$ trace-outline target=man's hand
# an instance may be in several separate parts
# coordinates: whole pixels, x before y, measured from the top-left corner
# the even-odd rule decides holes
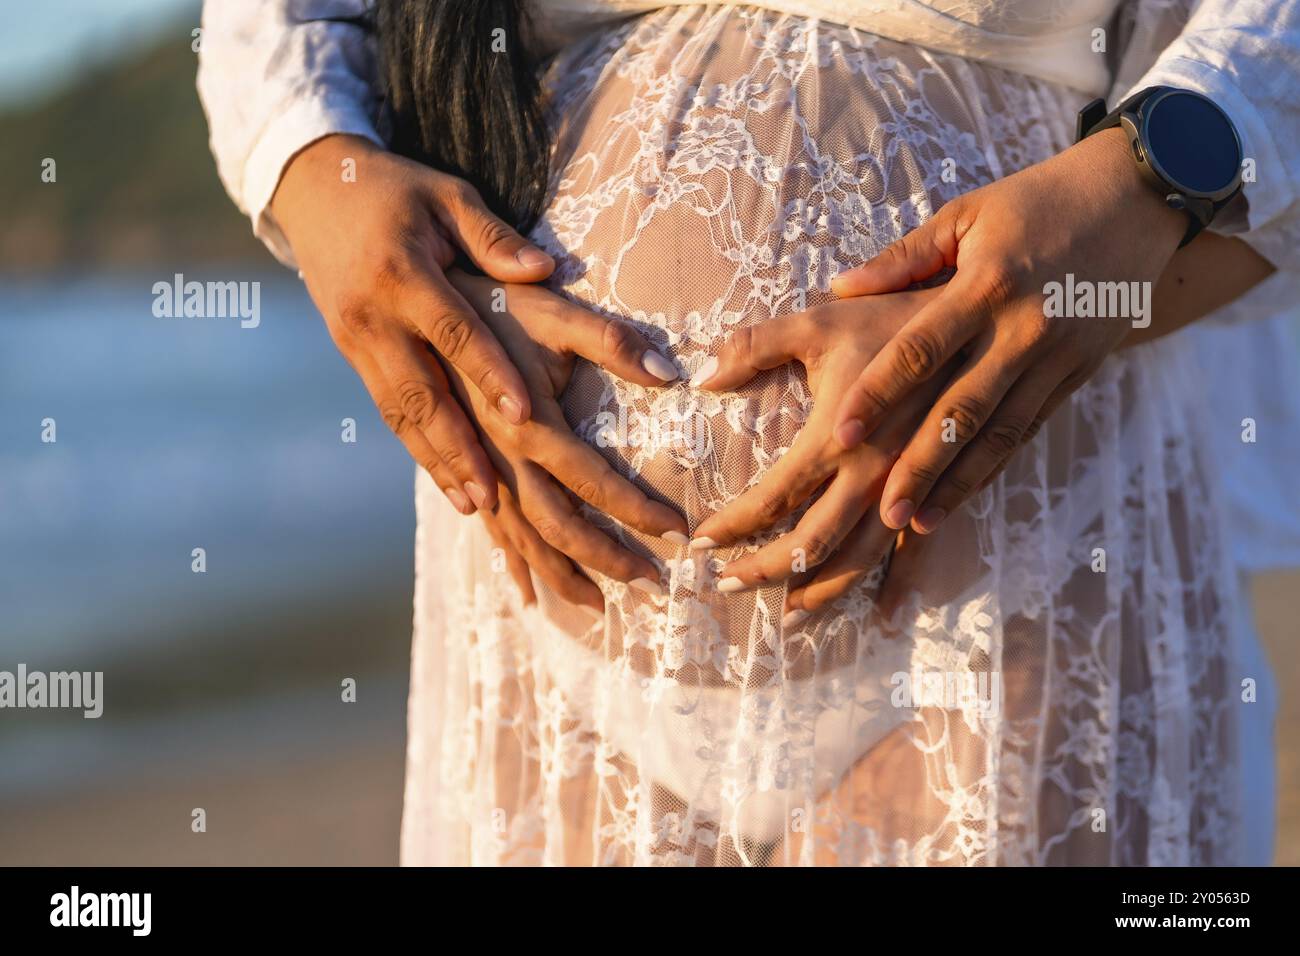
[[[1111,130],[1090,137],[1053,158],[953,200],[926,223],[893,244],[869,262],[836,278],[832,289],[842,297],[862,296],[897,291],[955,265],[957,272],[934,301],[925,306],[874,358],[845,394],[836,417],[836,436],[845,449],[861,444],[903,398],[962,353],[965,359],[890,472],[880,503],[880,515],[887,527],[929,533],[959,504],[994,477],[1017,448],[1031,438],[1056,407],[1089,378],[1132,329],[1134,317],[1049,317],[1044,307],[1047,283],[1102,284],[1136,282],[1150,309],[1151,292],[1188,226],[1185,215],[1170,209],[1139,175],[1122,130]]]
[[[652,561],[620,545],[585,519],[574,500],[578,498],[623,524],[679,546],[687,543],[685,519],[671,508],[651,498],[612,467],[600,453],[574,434],[558,401],[580,356],[628,381],[647,387],[663,386],[678,376],[670,360],[654,351],[631,325],[588,311],[541,286],[523,284],[505,285],[450,269],[449,280],[476,309],[518,365],[530,392],[534,414],[528,422],[516,426],[491,415],[485,398],[461,372],[450,371],[457,394],[476,417],[486,446],[506,490],[500,499],[523,517],[522,522],[502,513],[502,527],[533,570],[567,600],[600,609],[600,591],[588,582],[577,581],[563,556],[579,565],[654,594],[660,592],[660,570]]]
[[[323,315],[334,342],[361,377],[386,423],[462,514],[497,504],[497,477],[467,417],[450,392],[447,378],[429,347],[476,386],[493,414],[516,426],[528,421],[531,411],[528,390],[500,344],[445,276],[460,250],[482,270],[502,282],[535,283],[550,275],[554,262],[489,211],[471,185],[385,151],[362,138],[338,135],[319,140],[298,154],[285,171],[270,210],[290,242],[310,294]],[[343,179],[344,159],[355,160],[355,181]]]

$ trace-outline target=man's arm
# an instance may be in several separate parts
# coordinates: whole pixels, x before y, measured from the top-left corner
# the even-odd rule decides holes
[[[347,21],[363,18],[366,8],[364,0],[208,0],[204,3],[197,86],[210,128],[210,143],[222,182],[239,208],[252,219],[254,232],[286,266],[298,264],[269,204],[287,164],[305,147],[329,134],[350,134],[384,145],[375,127],[379,104],[373,39],[364,27]]]

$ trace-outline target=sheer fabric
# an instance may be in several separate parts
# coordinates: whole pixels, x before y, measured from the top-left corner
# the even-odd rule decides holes
[[[595,865],[817,865],[1218,864],[1238,861],[1236,576],[1225,563],[1214,475],[1203,453],[1202,377],[1184,339],[1176,336],[1113,356],[985,491],[929,538],[905,537],[881,574],[791,630],[781,628],[784,586],[734,595],[716,592],[717,568],[746,549],[698,554],[587,516],[663,568],[661,598],[594,575],[607,600],[603,621],[567,606],[539,585],[540,607],[524,608],[508,574],[496,572],[482,523],[461,518],[423,474],[417,479],[417,583],[403,859],[408,863]],[[631,320],[690,376],[735,330],[826,300],[831,275],[870,256],[958,194],[1050,156],[1069,144],[1080,93],[1041,79],[814,20],[745,8],[676,7],[607,27],[564,49],[547,73],[556,143],[551,201],[534,238],[560,262],[553,285],[575,301]],[[685,513],[693,526],[747,488],[790,446],[812,404],[798,365],[772,370],[734,394],[633,386],[580,361],[564,400],[570,424],[625,474]]]

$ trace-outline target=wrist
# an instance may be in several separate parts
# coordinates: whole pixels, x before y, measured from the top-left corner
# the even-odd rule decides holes
[[[1152,247],[1165,253],[1162,264],[1172,257],[1188,228],[1190,221],[1187,213],[1170,207],[1164,197],[1142,173],[1133,154],[1127,133],[1121,128],[1117,127],[1096,133],[1077,144],[1074,149],[1089,150],[1091,163],[1112,192],[1111,199],[1128,227],[1146,236]]]
[[[319,196],[321,188],[336,182],[342,182],[343,162],[349,158],[361,163],[363,158],[384,151],[367,138],[348,134],[330,134],[312,142],[298,151],[285,166],[269,206],[271,213],[292,243],[291,229],[297,211]]]

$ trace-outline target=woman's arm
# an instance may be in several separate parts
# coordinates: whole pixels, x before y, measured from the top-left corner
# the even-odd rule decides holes
[[[1151,324],[1145,328],[1133,328],[1120,347],[1145,343],[1168,334],[1206,316],[1240,297],[1275,272],[1274,266],[1243,240],[1204,231],[1193,241],[1174,254],[1154,288]]]

